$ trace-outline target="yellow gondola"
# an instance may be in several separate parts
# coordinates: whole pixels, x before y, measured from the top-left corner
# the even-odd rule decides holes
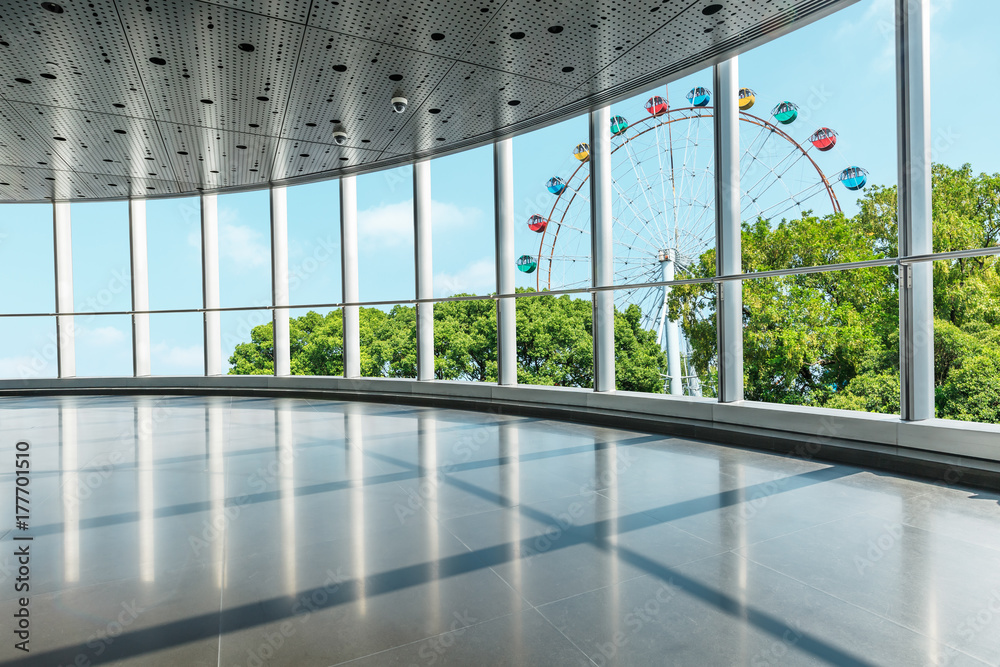
[[[755,92],[749,88],[741,88],[739,91],[739,107],[741,111],[746,111],[753,107],[755,103]]]
[[[575,148],[573,154],[579,161],[584,162],[588,160],[589,156],[590,148],[588,143],[579,143]]]

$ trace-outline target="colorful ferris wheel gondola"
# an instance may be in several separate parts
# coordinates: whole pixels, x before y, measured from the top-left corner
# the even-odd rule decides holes
[[[699,107],[706,107],[711,101],[711,91],[704,87],[699,86],[692,89],[686,96],[692,106]]]
[[[554,176],[547,181],[546,187],[549,192],[554,195],[559,195],[563,191],[566,186],[564,181],[559,177]]]
[[[746,112],[754,106],[756,99],[755,92],[749,88],[741,88],[739,91],[739,109]]]
[[[589,158],[590,150],[589,144],[585,142],[579,144],[574,148],[573,153],[575,158],[582,162],[586,162]]]
[[[790,124],[795,121],[798,115],[798,106],[789,101],[784,101],[777,105],[771,112],[775,119],[780,123],[786,125]]]
[[[669,105],[663,97],[659,96],[652,96],[645,104],[646,111],[655,117],[666,113],[669,109]]]
[[[530,230],[537,233],[542,233],[546,228],[549,220],[538,214],[533,214],[529,219],[527,224]]]
[[[530,255],[521,255],[516,262],[517,269],[522,272],[528,274],[533,273],[537,267],[537,263],[534,257]]]
[[[622,116],[616,115],[611,118],[610,124],[610,128],[612,135],[616,136],[620,135],[626,131],[628,127],[628,121]]]
[[[859,190],[865,186],[867,182],[867,176],[868,172],[864,169],[857,166],[850,166],[842,171],[840,175],[840,180],[848,190],[855,191]]]
[[[815,148],[823,152],[833,149],[837,142],[837,132],[827,127],[822,127],[810,136],[809,140]]]

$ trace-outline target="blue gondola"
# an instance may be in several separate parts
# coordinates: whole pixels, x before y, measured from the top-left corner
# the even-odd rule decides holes
[[[703,107],[708,105],[711,100],[711,91],[704,87],[695,87],[686,96],[692,105],[696,107]]]
[[[560,195],[566,186],[564,181],[558,177],[551,177],[547,182],[546,186],[549,192],[555,195]]]
[[[868,172],[863,168],[856,166],[852,166],[843,170],[840,175],[840,180],[848,190],[855,191],[859,190],[865,186],[867,182],[867,176]]]

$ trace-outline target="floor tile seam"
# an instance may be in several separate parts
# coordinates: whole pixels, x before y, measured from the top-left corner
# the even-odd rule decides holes
[[[541,603],[537,605],[532,606],[541,613],[542,608],[554,604],[592,593],[608,589],[643,578],[657,579],[656,575],[646,572],[627,577],[618,581],[610,583],[553,600]]]
[[[378,650],[362,656],[358,656],[349,660],[331,664],[329,667],[337,667],[382,654],[401,648],[421,643],[434,638],[440,637],[457,632],[464,632],[481,625],[511,616],[517,613],[522,613],[527,610],[520,610],[503,614],[454,629],[425,636],[421,638]]]
[[[965,538],[947,534],[936,531],[905,521],[897,521],[900,525],[927,533],[945,539],[960,542],[967,545],[988,549],[992,551],[1000,552],[1000,546],[995,546],[971,541]],[[865,511],[861,511],[865,514],[875,519],[886,521],[891,521],[891,519]],[[998,520],[998,528],[1000,528],[1000,520]],[[999,663],[997,667],[1000,667]]]
[[[893,619],[875,610],[864,607],[845,599],[838,595],[819,588],[790,574],[782,572],[770,566],[733,551],[735,555],[766,569],[780,576],[796,582],[821,594],[837,600],[854,608],[875,616],[897,627],[912,632],[923,639],[930,639],[930,637],[920,630]],[[965,656],[979,662],[983,661],[961,649],[944,641],[938,640],[939,645],[951,648]]]
[[[588,663],[597,667],[597,663],[579,646],[564,632],[553,623],[545,614],[538,610],[539,615],[543,618],[545,622],[568,641],[585,659]]]

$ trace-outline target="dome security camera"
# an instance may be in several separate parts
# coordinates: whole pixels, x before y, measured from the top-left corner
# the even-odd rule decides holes
[[[341,130],[333,131],[333,138],[336,144],[342,146],[346,144],[347,140],[347,133]]]
[[[408,103],[406,98],[399,96],[392,98],[391,102],[394,113],[402,113],[406,111]]]

